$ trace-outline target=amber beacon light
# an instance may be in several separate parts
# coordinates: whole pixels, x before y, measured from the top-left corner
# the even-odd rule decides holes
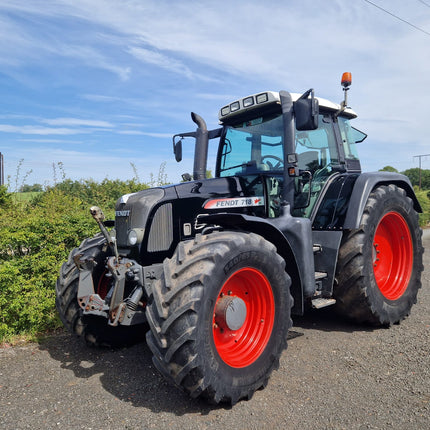
[[[344,72],[342,75],[341,84],[343,88],[344,94],[344,99],[340,104],[341,107],[337,114],[338,115],[346,109],[348,105],[347,98],[347,92],[352,82],[352,77],[350,72]]]
[[[344,72],[342,75],[341,85],[346,88],[350,86],[352,82],[352,77],[350,72]]]

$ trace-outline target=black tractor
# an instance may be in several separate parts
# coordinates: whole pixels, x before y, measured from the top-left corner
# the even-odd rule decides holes
[[[65,327],[91,344],[115,346],[135,342],[146,332],[146,341],[153,354],[153,363],[162,374],[195,398],[202,396],[212,402],[235,403],[265,386],[287,343],[292,314],[302,315],[308,307],[320,308],[332,305],[335,310],[355,322],[384,326],[400,322],[409,314],[421,284],[423,250],[417,214],[421,209],[409,180],[404,175],[386,172],[362,173],[356,146],[368,136],[350,125],[356,115],[347,105],[347,92],[351,83],[350,73],[341,78],[345,96],[340,105],[315,97],[312,89],[301,95],[266,91],[237,100],[223,107],[219,113],[220,128],[208,130],[202,117],[191,113],[198,130],[173,136],[174,153],[177,161],[181,161],[183,138],[195,138],[194,176],[183,174],[183,182],[124,195],[116,202],[115,221],[106,221],[100,208],[92,207],[91,212],[102,232],[84,241],[62,266],[56,287],[56,305]],[[219,144],[214,178],[206,179],[208,146],[212,139]]]

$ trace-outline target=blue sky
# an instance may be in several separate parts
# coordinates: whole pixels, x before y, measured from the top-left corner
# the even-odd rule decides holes
[[[16,1],[0,0],[0,152],[4,154],[5,174],[10,176],[11,189],[15,187],[17,166],[22,158],[20,185],[26,172],[32,171],[25,183],[53,184],[53,164],[62,163],[66,176],[71,179],[92,178],[131,179],[134,173],[130,163],[134,164],[141,180],[148,181],[151,173],[157,176],[160,164],[165,162],[169,182],[180,181],[180,173],[192,171],[192,145],[190,140],[181,163],[175,163],[170,139],[174,133],[195,130],[189,112],[194,111],[204,117],[209,128],[216,128],[218,109],[234,99],[265,90],[303,92],[313,86],[317,95],[338,102],[343,98],[339,80],[343,71],[352,71],[353,82],[349,95],[349,104],[359,115],[354,125],[370,135],[359,147],[363,169],[369,172],[390,164],[400,170],[419,166],[415,155],[430,153],[429,123],[430,53],[430,36],[398,20],[363,0],[231,0],[227,1],[99,0]],[[372,0],[378,5],[430,33],[430,0]],[[422,160],[422,168],[430,168],[430,156]],[[212,169],[215,164],[213,157],[207,166]]]

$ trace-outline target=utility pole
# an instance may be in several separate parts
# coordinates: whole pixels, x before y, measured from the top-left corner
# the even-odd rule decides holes
[[[430,154],[424,154],[422,155],[417,155],[412,157],[415,158],[419,158],[419,190],[421,190],[421,159],[424,157],[430,156]]]

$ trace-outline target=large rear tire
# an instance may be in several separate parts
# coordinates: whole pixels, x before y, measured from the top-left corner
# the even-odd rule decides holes
[[[180,243],[172,258],[165,261],[162,279],[156,282],[148,293],[147,318],[151,329],[147,334],[147,342],[154,355],[153,362],[160,372],[195,398],[201,396],[215,403],[226,402],[233,404],[243,398],[250,399],[256,390],[265,386],[272,371],[278,367],[280,354],[286,347],[288,329],[291,325],[290,313],[292,302],[289,290],[291,281],[284,269],[285,263],[272,244],[255,234],[234,232],[216,232],[206,235],[198,235],[194,240]]]
[[[412,306],[416,303],[418,290],[421,286],[422,259],[423,251],[421,239],[422,232],[419,227],[418,216],[413,207],[413,203],[404,190],[394,185],[378,186],[370,195],[363,213],[359,229],[346,232],[340,248],[336,277],[337,282],[334,293],[337,311],[343,315],[357,322],[363,322],[375,325],[390,325],[399,322],[409,315]]]
[[[88,345],[95,346],[120,347],[130,345],[144,340],[144,335],[145,331],[142,327],[142,324],[134,326],[119,326],[115,327],[109,326],[107,318],[96,316],[84,316],[82,310],[78,304],[77,298],[79,278],[79,271],[74,262],[74,257],[78,254],[84,253],[93,257],[97,263],[93,276],[94,283],[99,293],[103,299],[108,290],[107,284],[109,280],[105,278],[104,261],[108,254],[102,251],[106,240],[99,234],[95,236],[84,240],[79,247],[72,250],[69,255],[68,261],[63,264],[60,270],[60,275],[57,280],[56,285],[56,307],[61,320],[66,328],[72,333],[85,340]]]

